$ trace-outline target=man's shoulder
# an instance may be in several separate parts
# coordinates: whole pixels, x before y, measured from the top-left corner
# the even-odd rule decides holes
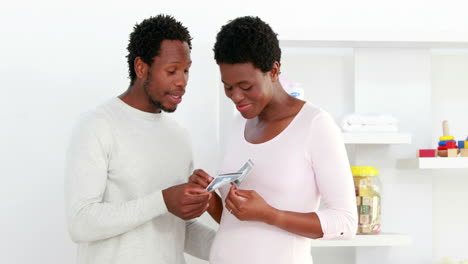
[[[108,129],[111,121],[114,110],[113,104],[114,104],[113,100],[109,100],[103,103],[102,103],[94,108],[82,113],[79,117],[76,125],[78,129],[80,128],[98,130],[104,129]]]

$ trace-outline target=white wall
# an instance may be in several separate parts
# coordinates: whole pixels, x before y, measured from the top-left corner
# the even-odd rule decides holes
[[[63,205],[63,177],[64,153],[71,127],[79,114],[124,91],[128,85],[125,55],[125,48],[132,25],[151,15],[163,12],[173,14],[189,27],[194,37],[193,66],[187,94],[176,116],[192,131],[197,165],[213,173],[216,169],[218,155],[218,129],[219,74],[213,61],[211,49],[216,32],[226,21],[240,15],[251,14],[258,15],[271,24],[282,39],[346,40],[383,40],[468,41],[468,22],[465,18],[464,1],[436,1],[392,1],[382,2],[370,1],[288,1],[277,3],[266,1],[238,1],[221,3],[217,1],[158,2],[152,1],[82,1],[76,2],[47,0],[43,1],[3,1],[0,10],[0,83],[2,87],[0,149],[2,180],[0,190],[2,235],[0,239],[0,263],[72,263],[75,255],[74,247],[66,233]]]
[[[0,68],[3,99],[0,112],[2,123],[0,152],[2,177],[0,188],[0,199],[2,206],[0,221],[3,230],[0,239],[0,263],[31,263],[39,260],[43,263],[73,263],[75,258],[75,246],[68,237],[64,216],[63,185],[64,154],[72,126],[80,114],[125,91],[128,85],[125,47],[134,24],[149,15],[158,13],[145,8],[157,5],[150,1],[139,5],[122,4],[111,2],[103,3],[50,1],[34,2],[29,3],[9,3],[6,7],[2,4],[0,19],[1,31]],[[192,55],[194,62],[192,74],[187,93],[177,115],[183,124],[191,129],[197,165],[212,173],[217,165],[217,130],[216,119],[218,74],[210,55],[211,46],[196,38]]]
[[[283,46],[282,51],[281,74],[290,81],[300,83],[304,89],[304,93],[309,101],[321,107],[324,107],[335,119],[339,120],[346,114],[354,110],[354,58],[352,49],[324,48],[310,48],[302,47],[298,48],[286,46]]]
[[[414,242],[411,247],[399,248],[376,248],[370,252],[367,248],[357,250],[357,263],[373,263],[375,256],[389,254],[378,261],[383,264],[400,263],[422,264],[431,262],[432,240],[432,184],[426,180],[414,181],[410,184],[406,181],[396,180],[390,180],[392,176],[415,177],[413,172],[394,170],[395,160],[405,158],[414,158],[417,147],[430,142],[430,135],[425,132],[431,129],[431,59],[429,49],[413,49],[401,48],[397,49],[381,48],[360,48],[355,50],[355,91],[355,112],[362,113],[392,114],[400,121],[399,126],[402,132],[411,133],[413,137],[411,145],[389,146],[362,146],[356,148],[354,161],[356,165],[365,166],[376,166],[380,171],[383,187],[382,210],[382,231],[408,234],[412,237]]]
[[[433,218],[433,234],[434,256],[437,260],[443,257],[450,257],[454,259],[468,259],[468,211],[467,207],[468,199],[468,170],[441,170],[434,172],[433,199],[434,203]],[[448,120],[452,135],[459,140],[465,139],[468,135],[468,112],[465,108],[468,104],[468,53],[440,51],[435,53],[432,57],[432,100],[433,104],[432,129],[433,147],[442,133],[442,120]]]

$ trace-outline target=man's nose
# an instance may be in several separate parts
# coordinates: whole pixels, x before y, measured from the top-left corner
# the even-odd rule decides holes
[[[176,81],[175,80],[175,85],[180,88],[185,88],[187,86],[188,80],[188,74],[183,73],[178,75]]]

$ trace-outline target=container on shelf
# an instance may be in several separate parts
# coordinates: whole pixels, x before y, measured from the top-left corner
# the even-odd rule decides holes
[[[376,234],[380,233],[381,219],[381,184],[378,175],[378,171],[375,167],[367,166],[351,166],[354,181],[357,205],[358,213],[358,234]]]
[[[301,83],[297,82],[293,82],[288,80],[282,73],[280,76],[280,81],[283,86],[283,87],[288,94],[293,97],[297,98],[301,100],[305,100],[304,93],[304,89]]]
[[[301,84],[297,82],[293,82],[288,88],[288,93],[293,97],[303,100],[305,100],[304,97],[304,89]]]

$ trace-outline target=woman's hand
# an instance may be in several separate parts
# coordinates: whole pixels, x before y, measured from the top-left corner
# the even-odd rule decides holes
[[[210,175],[203,170],[201,169],[196,169],[198,170],[194,170],[192,174],[189,178],[189,183],[193,183],[199,185],[200,187],[205,188],[210,184],[213,179]]]
[[[255,191],[251,190],[240,190],[234,185],[232,185],[229,193],[226,199],[226,209],[232,214],[242,221],[259,221],[267,223],[271,223],[275,214],[275,209],[266,203],[264,199]]]

